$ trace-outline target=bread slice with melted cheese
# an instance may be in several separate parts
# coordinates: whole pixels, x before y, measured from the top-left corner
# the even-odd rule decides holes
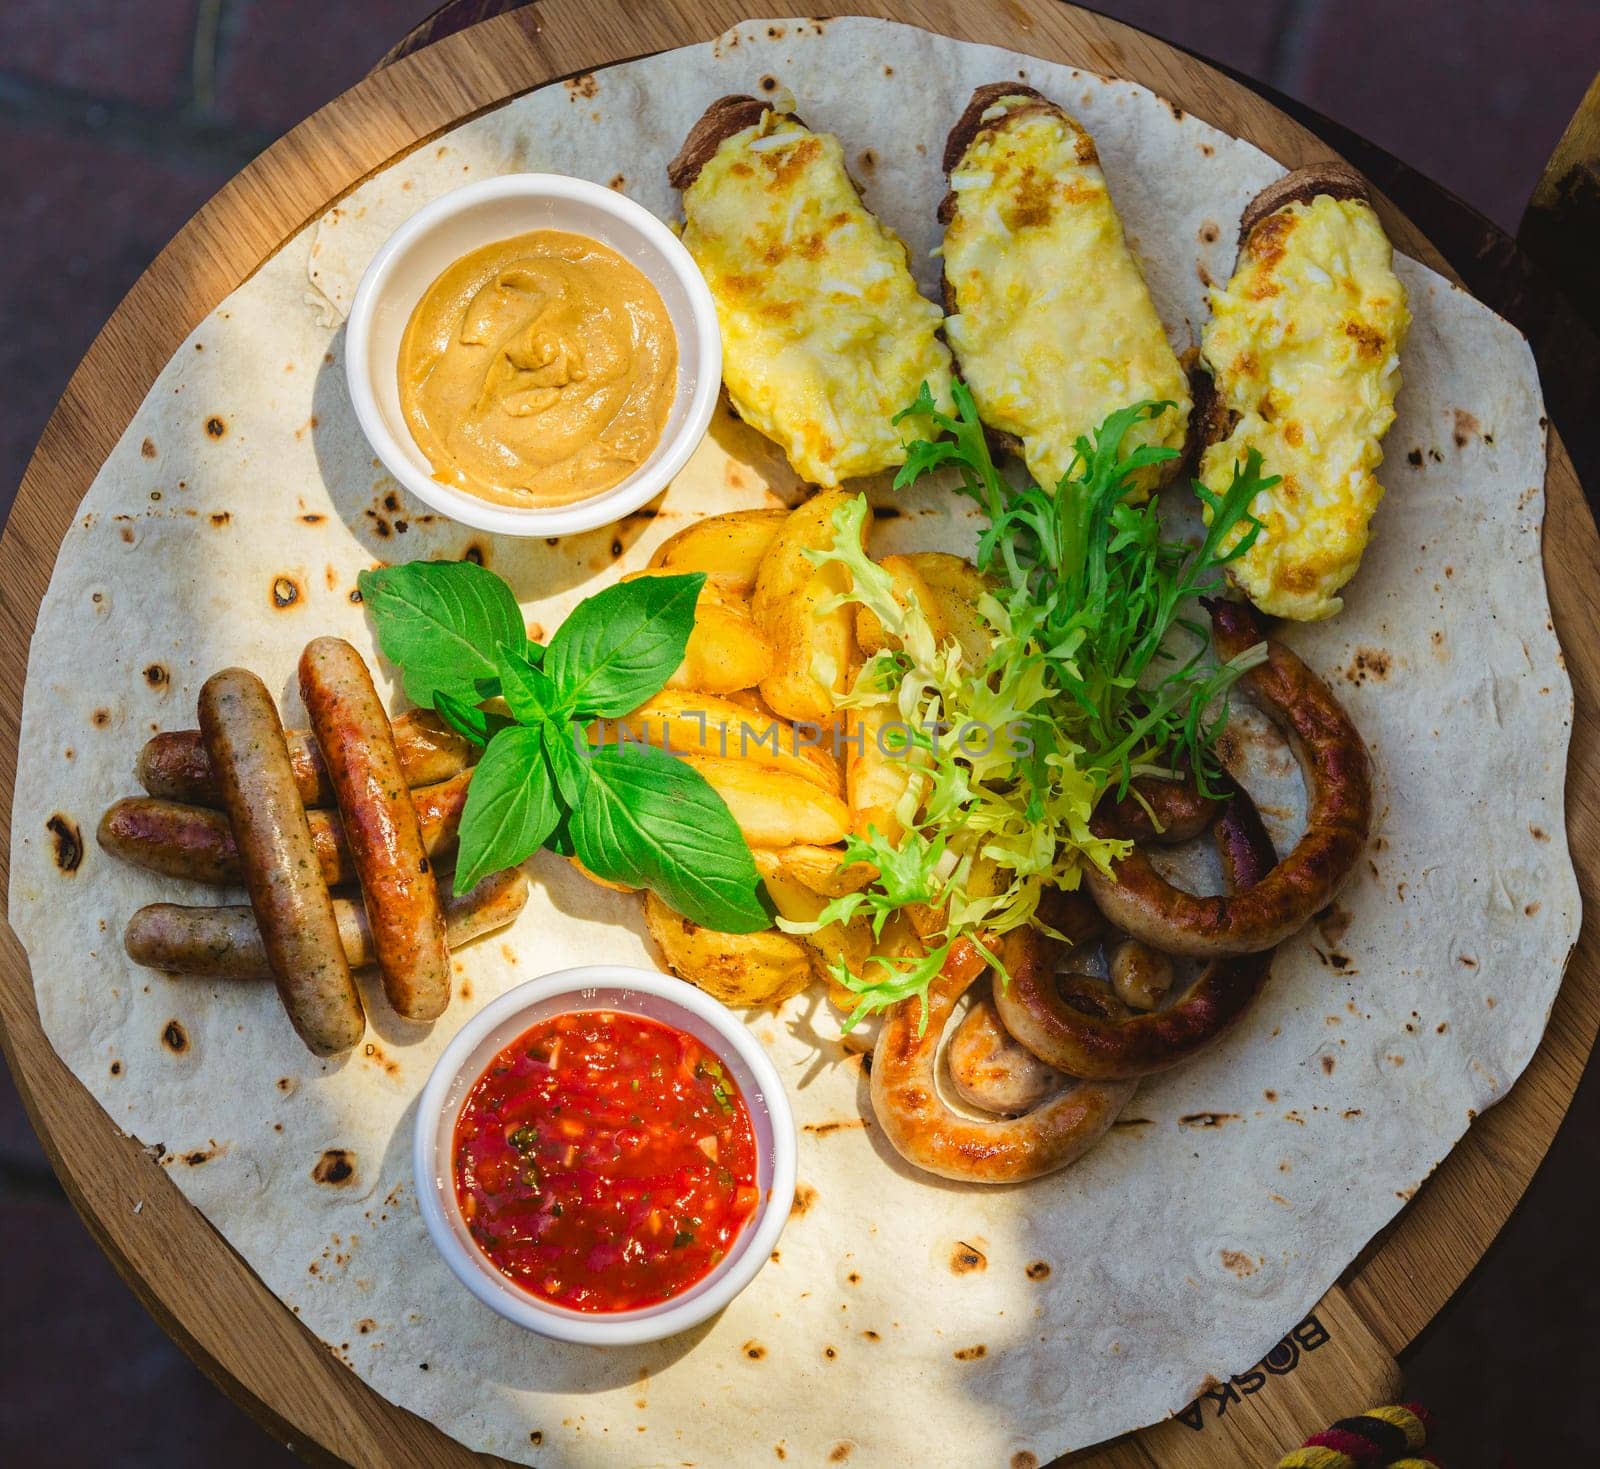
[[[928,381],[940,407],[950,407],[951,356],[938,334],[942,312],[917,291],[903,242],[867,210],[845,167],[843,151],[835,136],[813,132],[798,119],[751,97],[731,96],[712,104],[669,167],[669,179],[682,193],[686,220],[682,238],[710,286],[723,336],[725,386],[738,415],[781,446],[801,478],[826,487],[903,464],[906,443],[929,432],[931,425],[892,421]]]
[[[946,335],[984,423],[1018,449],[1038,483],[1052,487],[1071,469],[1078,437],[1092,434],[1108,415],[1142,400],[1167,401],[1174,406],[1129,431],[1124,449],[1148,442],[1180,449],[1185,439],[1190,403],[1188,384],[1129,247],[1091,136],[1060,107],[1032,88],[1014,82],[979,87],[949,136],[943,161],[950,189],[942,204]],[[1153,489],[1162,470],[1143,470],[1137,488]]]
[[[1230,577],[1263,612],[1296,620],[1321,620],[1343,608],[1338,593],[1358,568],[1383,489],[1375,477],[1400,384],[1400,355],[1410,323],[1405,289],[1393,270],[1392,249],[1359,174],[1333,163],[1293,171],[1253,199],[1243,212],[1238,256],[1231,280],[1211,292],[1213,315],[1203,334],[1202,358],[1213,379],[1209,394],[1202,388],[1205,448],[1200,460],[1200,479],[1220,493],[1250,448],[1260,451],[1265,474],[1281,476],[1279,484],[1258,494],[1250,509],[1262,525],[1255,544],[1230,567]]]

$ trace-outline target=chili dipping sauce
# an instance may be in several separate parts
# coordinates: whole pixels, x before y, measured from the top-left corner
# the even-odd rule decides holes
[[[695,1037],[657,1021],[617,1011],[581,1011],[553,1016],[532,1027],[498,1055],[468,1094],[454,1130],[453,1173],[459,1207],[475,1241],[497,1270],[534,1295],[568,1309],[616,1313],[657,1304],[688,1290],[717,1266],[757,1207],[757,1149],[747,1104],[717,1056]]]

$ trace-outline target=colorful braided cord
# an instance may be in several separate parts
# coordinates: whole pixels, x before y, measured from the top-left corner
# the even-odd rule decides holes
[[[1277,1469],[1370,1469],[1374,1466],[1388,1466],[1392,1469],[1436,1469],[1434,1460],[1416,1453],[1426,1444],[1427,1414],[1417,1405],[1382,1405],[1356,1417],[1344,1419],[1306,1440],[1304,1445],[1281,1458]]]

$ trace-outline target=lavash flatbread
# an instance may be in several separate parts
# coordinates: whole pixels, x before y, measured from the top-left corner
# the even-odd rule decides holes
[[[431,1033],[406,1026],[374,998],[367,1045],[339,1062],[313,1060],[291,1033],[270,987],[171,981],[128,964],[118,938],[129,913],[149,900],[215,901],[86,849],[70,874],[58,866],[60,818],[87,836],[107,803],[133,789],[132,759],[151,730],[192,725],[199,683],[226,663],[257,668],[300,723],[293,663],[311,635],[345,635],[371,658],[393,705],[398,689],[350,595],[358,570],[377,561],[481,552],[546,629],[693,515],[794,498],[795,481],[774,450],[724,413],[652,518],[552,545],[497,540],[433,519],[382,474],[356,426],[344,386],[340,324],[364,264],[390,229],[450,186],[510,169],[554,169],[613,184],[664,217],[676,212],[664,165],[708,100],[774,78],[815,126],[839,133],[871,204],[910,244],[923,290],[935,294],[940,142],[974,85],[1016,74],[1058,100],[1089,126],[1175,347],[1191,346],[1204,319],[1202,275],[1227,276],[1240,206],[1281,170],[1269,158],[1134,86],[878,21],[750,22],[724,38],[532,93],[440,137],[366,183],[295,239],[203,322],[163,372],[86,497],[60,552],[31,649],[14,812],[10,918],[31,956],[40,1013],[51,1043],[119,1126],[162,1151],[161,1166],[271,1287],[364,1381],[475,1448],[546,1466],[802,1463],[951,1466],[1029,1464],[1153,1421],[1262,1355],[1301,1316],[1528,1062],[1543,1029],[1579,919],[1561,803],[1573,701],[1550,622],[1540,560],[1544,462],[1541,397],[1529,348],[1510,326],[1412,260],[1398,262],[1416,316],[1372,548],[1337,620],[1288,632],[1297,651],[1335,684],[1372,747],[1380,788],[1378,839],[1336,912],[1283,947],[1266,993],[1234,1034],[1197,1062],[1141,1087],[1117,1131],[1068,1173],[996,1191],[946,1185],[904,1168],[868,1126],[860,1067],[841,1060],[809,998],[753,1022],[786,1077],[802,1128],[797,1208],[773,1263],[720,1318],[687,1338],[608,1353],[546,1343],[502,1322],[459,1287],[429,1246],[410,1191],[409,1141],[414,1101],[434,1058],[471,1009],[539,971],[604,960],[652,964],[635,901],[590,885],[553,857],[530,860],[535,893],[517,925],[460,955],[457,1002]],[[970,548],[972,525],[935,488],[878,527],[878,549]],[[1242,739],[1279,837],[1292,832],[1299,800],[1280,748]]]

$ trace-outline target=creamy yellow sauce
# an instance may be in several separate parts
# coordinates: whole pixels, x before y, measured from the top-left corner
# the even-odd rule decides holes
[[[657,290],[637,268],[600,241],[565,232],[541,229],[483,247],[459,259],[433,282],[413,312],[401,342],[398,365],[401,406],[408,426],[439,481],[497,503],[532,507],[568,504],[600,493],[621,482],[650,457],[660,439],[674,397],[678,352],[673,326]]]
[[[1225,490],[1236,464],[1252,446],[1261,452],[1265,473],[1282,476],[1280,485],[1257,495],[1251,509],[1264,526],[1254,546],[1229,569],[1235,581],[1264,612],[1298,620],[1317,620],[1336,614],[1344,604],[1337,594],[1357,570],[1383,490],[1373,473],[1383,459],[1381,440],[1394,419],[1401,351],[1411,321],[1404,288],[1393,271],[1392,250],[1374,211],[1364,202],[1323,196],[1276,211],[1253,230],[1231,281],[1212,292],[1212,316],[1202,347],[1225,406],[1239,418],[1228,439],[1206,450],[1200,477],[1211,490]]]
[[[1092,433],[1110,413],[1143,400],[1170,401],[1174,406],[1128,433],[1125,451],[1143,443],[1181,447],[1191,406],[1188,386],[1125,237],[1090,135],[1070,118],[1028,96],[1001,98],[984,116],[1005,121],[981,129],[949,178],[955,205],[942,244],[945,272],[956,300],[945,331],[984,423],[1020,439],[1028,468],[1041,485],[1054,486],[1071,467],[1078,437]],[[1160,471],[1153,467],[1141,473],[1138,488],[1152,489]]]
[[[866,209],[847,175],[841,145],[832,135],[815,134],[784,114],[767,112],[761,122],[724,140],[684,194],[684,241],[705,276],[715,300],[723,339],[725,386],[739,416],[780,445],[802,479],[827,487],[904,463],[906,441],[926,433],[929,425],[890,422],[928,380],[941,407],[950,407],[950,353],[936,335],[942,312],[916,290],[904,244]]]

